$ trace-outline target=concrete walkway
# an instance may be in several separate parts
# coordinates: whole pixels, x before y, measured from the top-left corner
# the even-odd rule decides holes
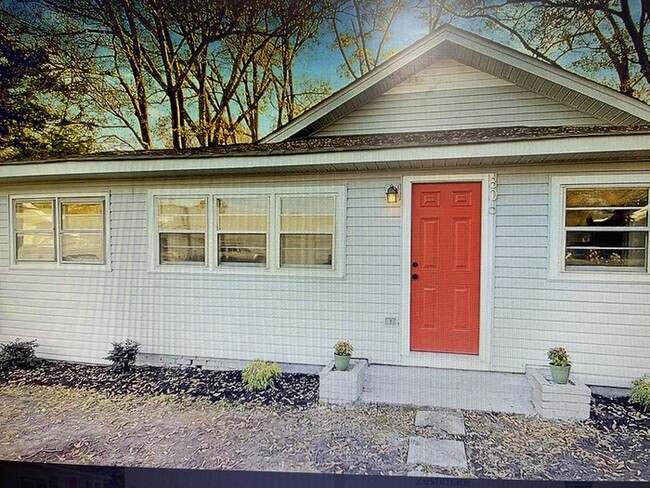
[[[408,367],[371,365],[367,371],[365,386],[360,398],[361,402],[395,404],[514,413],[531,415],[535,413],[532,403],[532,389],[524,374],[519,374]]]

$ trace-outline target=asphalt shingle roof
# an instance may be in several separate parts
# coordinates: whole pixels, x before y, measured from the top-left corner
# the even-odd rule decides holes
[[[276,143],[252,143],[216,146],[204,148],[170,149],[104,152],[39,161],[6,161],[0,164],[17,164],[35,162],[85,161],[98,161],[146,159],[213,158],[218,157],[257,156],[285,154],[318,153],[408,147],[435,147],[452,145],[473,144],[591,136],[632,135],[648,134],[650,151],[650,124],[640,126],[587,126],[531,127],[524,126],[450,130],[426,132],[379,134],[344,136],[298,138]]]

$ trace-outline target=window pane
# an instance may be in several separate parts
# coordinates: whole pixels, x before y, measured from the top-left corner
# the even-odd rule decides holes
[[[157,199],[158,213],[158,226],[159,230],[191,230],[204,231],[206,227],[207,212],[207,199],[203,198],[199,198],[193,199],[189,198],[181,199]]]
[[[334,197],[290,197],[281,199],[281,231],[288,231],[334,232],[334,204],[335,200]]]
[[[281,203],[282,208],[281,209],[283,215],[292,214],[334,214],[334,196],[324,196],[322,197],[283,197]]]
[[[266,234],[221,234],[219,237],[219,263],[245,263],[266,264]]]
[[[101,230],[103,227],[103,204],[99,202],[85,203],[78,202],[74,203],[65,202],[61,204],[62,218],[62,230]]]
[[[55,261],[55,250],[53,233],[27,234],[20,233],[16,235],[16,260],[33,261]]]
[[[103,262],[103,235],[100,233],[66,233],[61,236],[61,259],[65,262],[94,262],[99,263]]]
[[[53,230],[53,201],[33,201],[31,202],[15,202],[15,231],[32,230],[50,231]]]
[[[629,267],[645,269],[646,263],[646,251],[635,249],[583,249],[567,248],[566,261],[566,266],[606,266]]]
[[[566,194],[566,206],[569,208],[584,207],[642,207],[648,205],[648,188],[591,188],[589,189],[567,189]]]
[[[160,244],[160,264],[169,263],[195,262],[200,263],[205,263],[205,235],[202,233],[159,233]]]
[[[631,210],[618,209],[616,210],[567,210],[566,215],[566,227],[572,227],[584,226],[593,227],[610,227],[647,226],[647,208]]]
[[[587,232],[569,231],[567,234],[567,247],[579,246],[580,247],[591,247],[622,248],[635,247],[645,249],[646,243],[646,238],[647,234],[644,232]]]
[[[281,266],[332,266],[332,235],[328,234],[286,234],[281,236],[280,242],[281,250]]]
[[[268,218],[268,198],[227,198],[218,200],[218,230],[243,231],[266,231]]]

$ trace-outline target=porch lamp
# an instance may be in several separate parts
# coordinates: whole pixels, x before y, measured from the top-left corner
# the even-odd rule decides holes
[[[386,200],[387,204],[391,205],[396,204],[400,201],[400,197],[398,188],[393,185],[391,185],[387,187],[386,192]]]

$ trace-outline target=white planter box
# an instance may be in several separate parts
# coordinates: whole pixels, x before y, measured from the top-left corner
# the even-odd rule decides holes
[[[319,375],[319,398],[321,402],[328,403],[335,403],[339,404],[356,402],[360,397],[363,390],[365,376],[368,366],[367,360],[363,359],[351,359],[348,371],[340,371],[334,370],[334,362],[332,361],[322,369]]]
[[[577,384],[570,380],[568,384],[557,384],[552,381],[549,368],[527,367],[526,375],[533,389],[533,397],[532,402],[536,411],[542,418],[553,419],[578,420],[585,420],[589,418],[590,411],[591,391],[585,384]]]

